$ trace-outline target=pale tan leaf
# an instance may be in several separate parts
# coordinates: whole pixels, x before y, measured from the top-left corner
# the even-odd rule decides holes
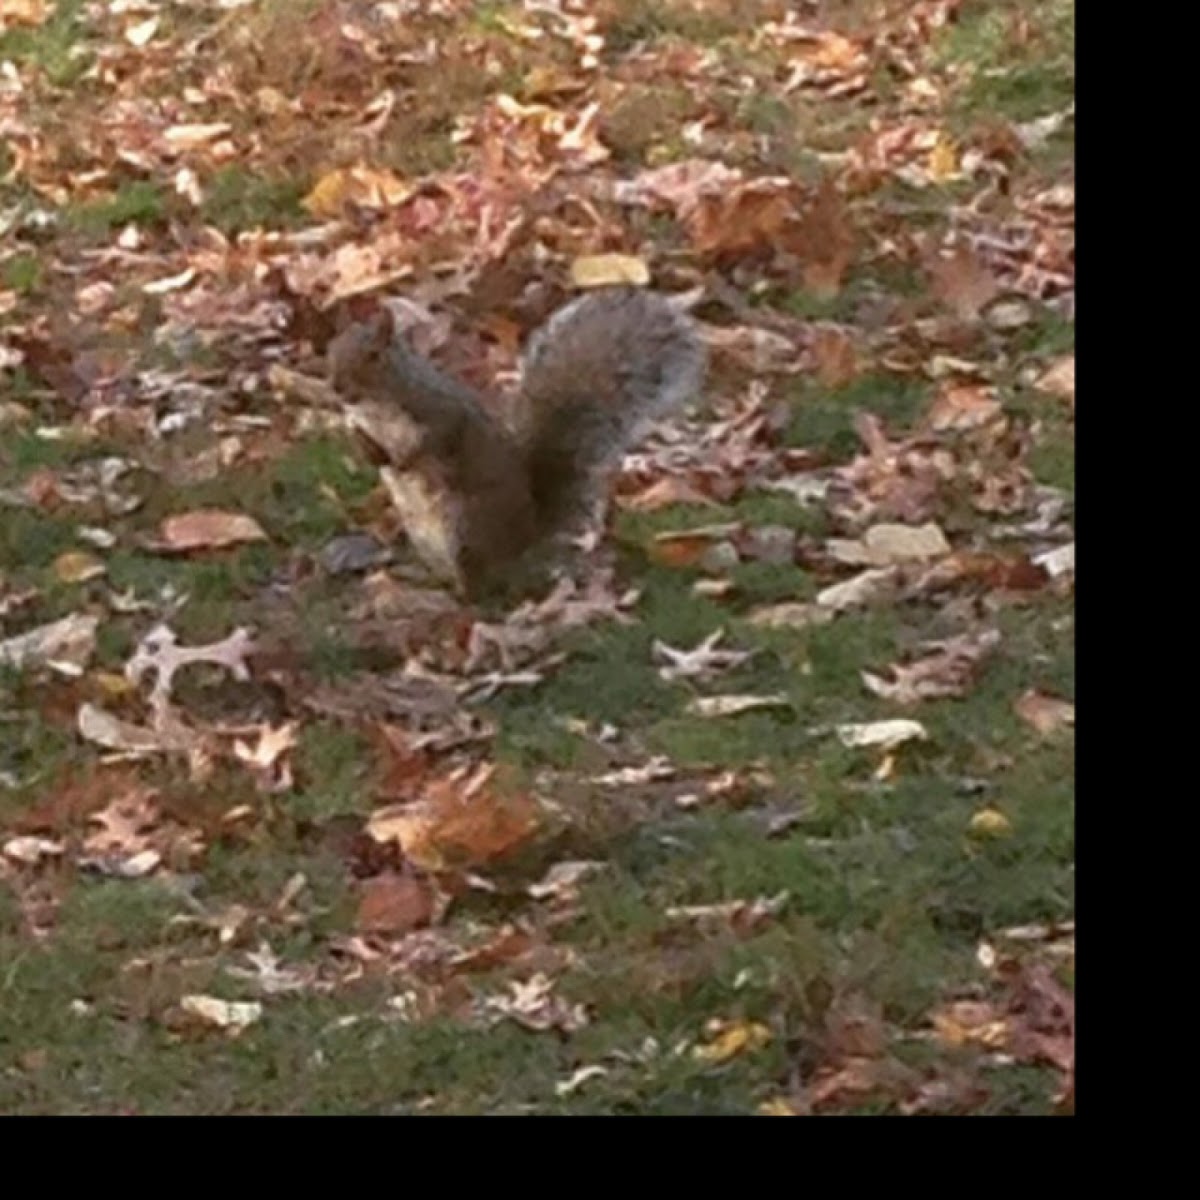
[[[610,285],[646,286],[650,281],[649,268],[643,259],[633,256],[618,254],[600,254],[577,258],[572,262],[570,271],[571,281],[576,287],[584,289]]]
[[[1043,736],[1048,736],[1067,726],[1073,726],[1075,722],[1075,704],[1031,689],[1023,694],[1014,704],[1014,709],[1018,716]]]
[[[197,510],[165,518],[160,527],[160,541],[157,548],[175,552],[220,548],[246,543],[266,540],[266,534],[254,518],[245,514],[219,510]]]

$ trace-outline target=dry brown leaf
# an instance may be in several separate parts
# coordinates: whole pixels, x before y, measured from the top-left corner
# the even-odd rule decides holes
[[[890,523],[883,523],[870,527],[860,539],[829,539],[826,549],[835,560],[849,564],[884,567],[907,562],[922,562],[949,554],[951,547],[940,527],[932,522],[918,526]]]
[[[673,210],[684,219],[697,207],[702,197],[722,194],[743,181],[742,172],[715,161],[693,159],[674,163],[644,171],[632,181],[621,186],[617,195],[627,202],[644,204],[653,207],[665,207]]]
[[[1074,409],[1075,399],[1075,355],[1069,354],[1055,361],[1038,379],[1035,385],[1039,390],[1068,401]]]
[[[738,183],[719,192],[701,194],[687,212],[686,221],[696,252],[703,257],[725,260],[740,258],[764,249],[773,249],[784,240],[785,231],[799,220],[796,187],[790,180],[783,178],[757,178]]]
[[[224,667],[239,681],[249,680],[248,656],[255,646],[248,631],[240,628],[218,642],[195,647],[178,646],[175,633],[165,624],[159,624],[144,635],[125,667],[126,678],[138,685],[149,671],[155,674],[155,683],[149,700],[156,710],[164,710],[169,701],[171,686],[175,673],[185,665],[205,662]]]
[[[90,703],[86,703],[80,706],[77,717],[77,728],[80,735],[86,740],[111,750],[138,755],[155,753],[165,749],[163,740],[154,730],[125,721]]]
[[[266,534],[255,519],[245,514],[219,510],[196,510],[165,518],[161,524],[156,549],[172,552],[188,552],[194,550],[221,548],[246,543],[266,540]]]
[[[999,642],[999,631],[986,630],[976,634],[969,634],[926,645],[932,653],[908,663],[896,664],[889,668],[889,679],[864,671],[861,676],[867,688],[877,695],[904,705],[911,705],[927,699],[963,696],[972,683],[982,662]]]
[[[82,674],[94,650],[99,622],[97,617],[85,614],[75,614],[0,641],[0,665],[17,670],[44,666],[70,677],[77,677]]]
[[[843,197],[830,178],[826,177],[813,200],[806,208],[797,228],[788,232],[787,247],[800,258],[803,264],[802,272],[806,289],[819,298],[831,298],[839,292],[843,277],[853,258],[855,246],[855,239]]]
[[[828,388],[842,388],[857,377],[859,370],[853,338],[844,330],[835,326],[823,326],[818,328],[812,340],[811,351],[819,381]]]
[[[656,536],[649,550],[650,557],[656,562],[669,567],[684,567],[698,564],[714,546],[726,543],[731,536],[739,531],[740,526],[732,524],[677,531],[664,531]]]
[[[755,609],[749,615],[748,619],[751,624],[769,628],[791,628],[796,629],[807,628],[825,624],[832,620],[835,614],[834,609],[813,603],[793,602],[784,602]]]
[[[964,430],[976,428],[992,421],[1002,412],[1002,404],[996,397],[994,388],[984,385],[947,383],[942,386],[925,416],[925,423],[931,431]]]
[[[850,579],[828,586],[816,595],[816,605],[835,613],[882,603],[892,598],[896,592],[898,577],[895,567],[870,568]]]
[[[495,768],[486,764],[469,775],[457,770],[426,785],[422,798],[411,803],[377,810],[367,822],[367,833],[379,843],[396,842],[408,860],[425,870],[464,869],[478,866],[512,852],[531,838],[538,825],[538,807],[528,794],[503,791],[491,786]]]
[[[487,997],[484,1009],[515,1021],[526,1028],[538,1032],[557,1030],[564,1033],[576,1032],[588,1023],[587,1009],[581,1004],[573,1004],[553,994],[554,981],[540,972],[527,981],[510,982],[508,995]]]
[[[959,244],[949,256],[936,258],[929,267],[933,292],[949,309],[962,319],[969,321],[976,319],[989,302],[999,294],[1000,284],[989,270],[965,244]]]
[[[1014,704],[1014,712],[1043,736],[1048,736],[1067,726],[1075,726],[1075,705],[1067,701],[1041,693],[1031,689],[1023,694]]]
[[[713,505],[715,501],[682,476],[673,475],[661,478],[639,492],[619,499],[620,507],[635,512],[649,512],[680,504],[700,504]]]
[[[401,934],[429,925],[434,919],[438,908],[437,896],[429,880],[407,873],[388,872],[365,881],[363,886],[354,925],[360,932],[390,935]]]
[[[371,210],[381,210],[400,205],[414,194],[415,188],[390,171],[362,166],[336,169],[321,177],[303,201],[304,207],[315,216],[322,218],[336,218],[355,208]]]

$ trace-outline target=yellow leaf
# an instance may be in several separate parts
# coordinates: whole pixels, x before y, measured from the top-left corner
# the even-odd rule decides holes
[[[927,168],[930,178],[939,184],[957,175],[959,166],[957,150],[952,140],[946,134],[939,134],[936,142],[930,153]]]
[[[104,575],[107,568],[99,558],[84,551],[69,551],[57,556],[53,568],[56,578],[63,583],[79,583]]]
[[[320,178],[303,202],[306,209],[315,216],[329,218],[340,216],[348,207],[382,209],[400,204],[413,193],[413,188],[391,172],[367,167],[337,168]]]
[[[693,1048],[693,1055],[697,1060],[713,1063],[723,1063],[742,1053],[755,1050],[769,1043],[771,1036],[770,1031],[766,1026],[759,1023],[741,1021],[731,1023],[723,1027],[713,1040],[706,1044]]]
[[[794,1105],[785,1098],[779,1097],[764,1102],[759,1105],[757,1111],[760,1116],[797,1116],[801,1115]]]
[[[649,270],[644,260],[637,257],[618,254],[602,254],[577,258],[571,265],[571,280],[579,288],[590,288],[617,284],[644,286],[650,282]]]
[[[972,835],[985,838],[998,838],[1010,836],[1012,829],[1011,823],[1005,815],[995,808],[986,807],[977,811],[972,817],[968,826],[968,832]]]

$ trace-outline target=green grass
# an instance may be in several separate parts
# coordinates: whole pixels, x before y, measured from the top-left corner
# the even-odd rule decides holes
[[[300,203],[307,190],[304,180],[295,178],[262,179],[239,167],[231,166],[220,169],[206,185],[200,210],[201,218],[227,233],[259,228],[288,228],[300,223],[305,215]]]

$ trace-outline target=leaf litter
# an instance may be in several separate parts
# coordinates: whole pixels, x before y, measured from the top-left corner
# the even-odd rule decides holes
[[[0,666],[73,715],[85,770],[134,776],[59,828],[3,830],[3,878],[42,937],[57,903],[42,886],[59,864],[184,886],[216,838],[269,837],[295,823],[286,806],[306,786],[307,754],[329,727],[361,734],[374,809],[357,820],[351,914],[309,965],[284,968],[267,949],[249,965],[266,1002],[230,1001],[189,990],[177,999],[184,1026],[248,1032],[291,987],[268,979],[352,981],[371,969],[413,976],[391,1011],[504,1021],[563,1037],[607,1015],[564,996],[554,968],[529,968],[554,921],[576,919],[591,875],[609,868],[599,848],[522,875],[521,856],[580,819],[559,789],[600,788],[616,804],[663,785],[676,818],[707,805],[759,806],[756,767],[694,772],[649,749],[622,720],[594,766],[514,781],[501,776],[495,706],[537,697],[579,664],[577,632],[646,621],[643,593],[586,546],[582,571],[499,617],[428,599],[399,575],[388,520],[321,483],[343,530],[365,518],[373,545],[331,551],[319,569],[342,580],[375,569],[331,623],[348,635],[388,626],[390,663],[324,679],[304,662],[302,627],[283,613],[316,595],[310,546],[257,490],[238,487],[311,434],[333,430],[319,359],[343,303],[404,291],[406,330],[426,351],[449,351],[481,387],[511,377],[519,342],[565,288],[655,281],[697,308],[718,370],[705,413],[662,430],[623,466],[617,503],[639,521],[687,504],[714,510],[707,525],[659,522],[636,548],[662,572],[683,572],[726,622],[648,638],[647,676],[694,687],[761,661],[753,637],[734,650],[726,629],[809,642],[829,625],[904,606],[971,612],[968,624],[860,674],[875,699],[904,706],[967,696],[999,642],[989,619],[1005,607],[1071,595],[1075,556],[1069,511],[1044,507],[1028,464],[1040,422],[1074,421],[1074,354],[1025,352],[1022,339],[1047,315],[1073,317],[1073,180],[1049,177],[1028,157],[1068,131],[1074,108],[950,136],[942,108],[965,81],[933,51],[959,6],[951,0],[883,8],[870,29],[797,12],[754,22],[746,62],[680,36],[622,52],[611,13],[503,9],[504,32],[454,37],[466,8],[452,0],[393,21],[338,3],[271,18],[231,4],[197,15],[202,34],[145,5],[87,9],[87,101],[17,53],[0,88],[0,124],[29,207],[0,217],[9,245],[0,251],[0,386],[22,379],[0,422],[41,445],[48,460],[0,488],[5,513],[72,520],[77,551],[55,544],[47,572],[0,579]],[[883,1097],[901,1111],[959,1111],[980,1104],[978,1079],[903,1069],[886,1050],[898,1032],[854,1005],[827,1021],[818,1055],[768,1108],[811,1112]],[[816,178],[785,176],[727,103],[764,90],[870,118],[852,137],[813,147]],[[961,1030],[1006,1023],[1002,1052],[1067,1073],[1065,1000],[1046,977],[1027,965],[1010,971],[990,1012],[953,1009]],[[848,399],[858,451],[799,446],[788,428],[810,402],[789,390],[810,377],[840,402],[880,377],[892,391],[925,380],[930,400],[911,425]],[[400,61],[420,86],[510,76],[517,52],[534,64],[517,95],[492,88],[451,101],[444,165],[401,160],[418,141],[384,67]],[[664,916],[693,936],[759,936],[793,915],[779,895],[664,905]],[[238,578],[236,611],[196,640],[176,632],[204,603],[185,589],[127,582],[130,554],[138,566],[215,568]],[[648,76],[689,94],[690,117],[668,123],[688,157],[653,137],[647,154],[619,145],[615,113]],[[930,736],[921,722],[874,716],[866,696],[831,727],[842,744],[881,752],[875,783],[902,771],[896,751]],[[196,710],[178,672],[280,694],[284,711],[216,721]],[[285,903],[204,910],[211,941],[232,949],[252,928],[311,920],[304,883]],[[803,708],[791,685],[678,698],[677,713],[705,719]],[[732,1016],[706,1029],[694,1061],[723,1070],[777,1040],[772,1025]],[[234,228],[216,216],[221,191],[241,170],[248,193],[304,163],[293,217],[275,200]],[[1047,739],[1074,723],[1071,703],[1031,687],[1010,701],[1021,720]],[[178,757],[215,810],[201,820],[158,777]],[[820,533],[723,510],[762,498],[795,505]],[[606,1088],[625,1063],[582,1066],[556,1084],[559,1098]],[[941,209],[933,232],[917,237],[893,191],[897,182]],[[746,567],[790,571],[791,594],[742,600]],[[0,4],[0,35],[43,28],[52,5]],[[111,223],[68,238],[56,208],[112,209]],[[919,297],[872,296],[875,271],[921,279]],[[447,977],[520,964],[517,979],[454,991]],[[157,192],[151,218],[125,214],[130,170]],[[472,924],[471,895],[517,907],[517,922]],[[995,836],[1009,817],[989,803],[969,819],[972,837]],[[240,565],[260,553],[273,561],[271,580],[246,589]],[[1015,378],[1039,407],[1031,429],[1011,402]],[[302,88],[285,47],[313,46]],[[73,616],[45,600],[51,586],[71,588]],[[107,634],[135,648],[117,672]],[[793,293],[830,318],[785,311]],[[874,94],[882,76],[899,79],[896,98]],[[65,298],[80,319],[70,330],[56,312]],[[19,282],[31,251],[43,280]],[[71,789],[56,781],[47,798],[66,805]],[[803,802],[780,832],[805,825]]]

